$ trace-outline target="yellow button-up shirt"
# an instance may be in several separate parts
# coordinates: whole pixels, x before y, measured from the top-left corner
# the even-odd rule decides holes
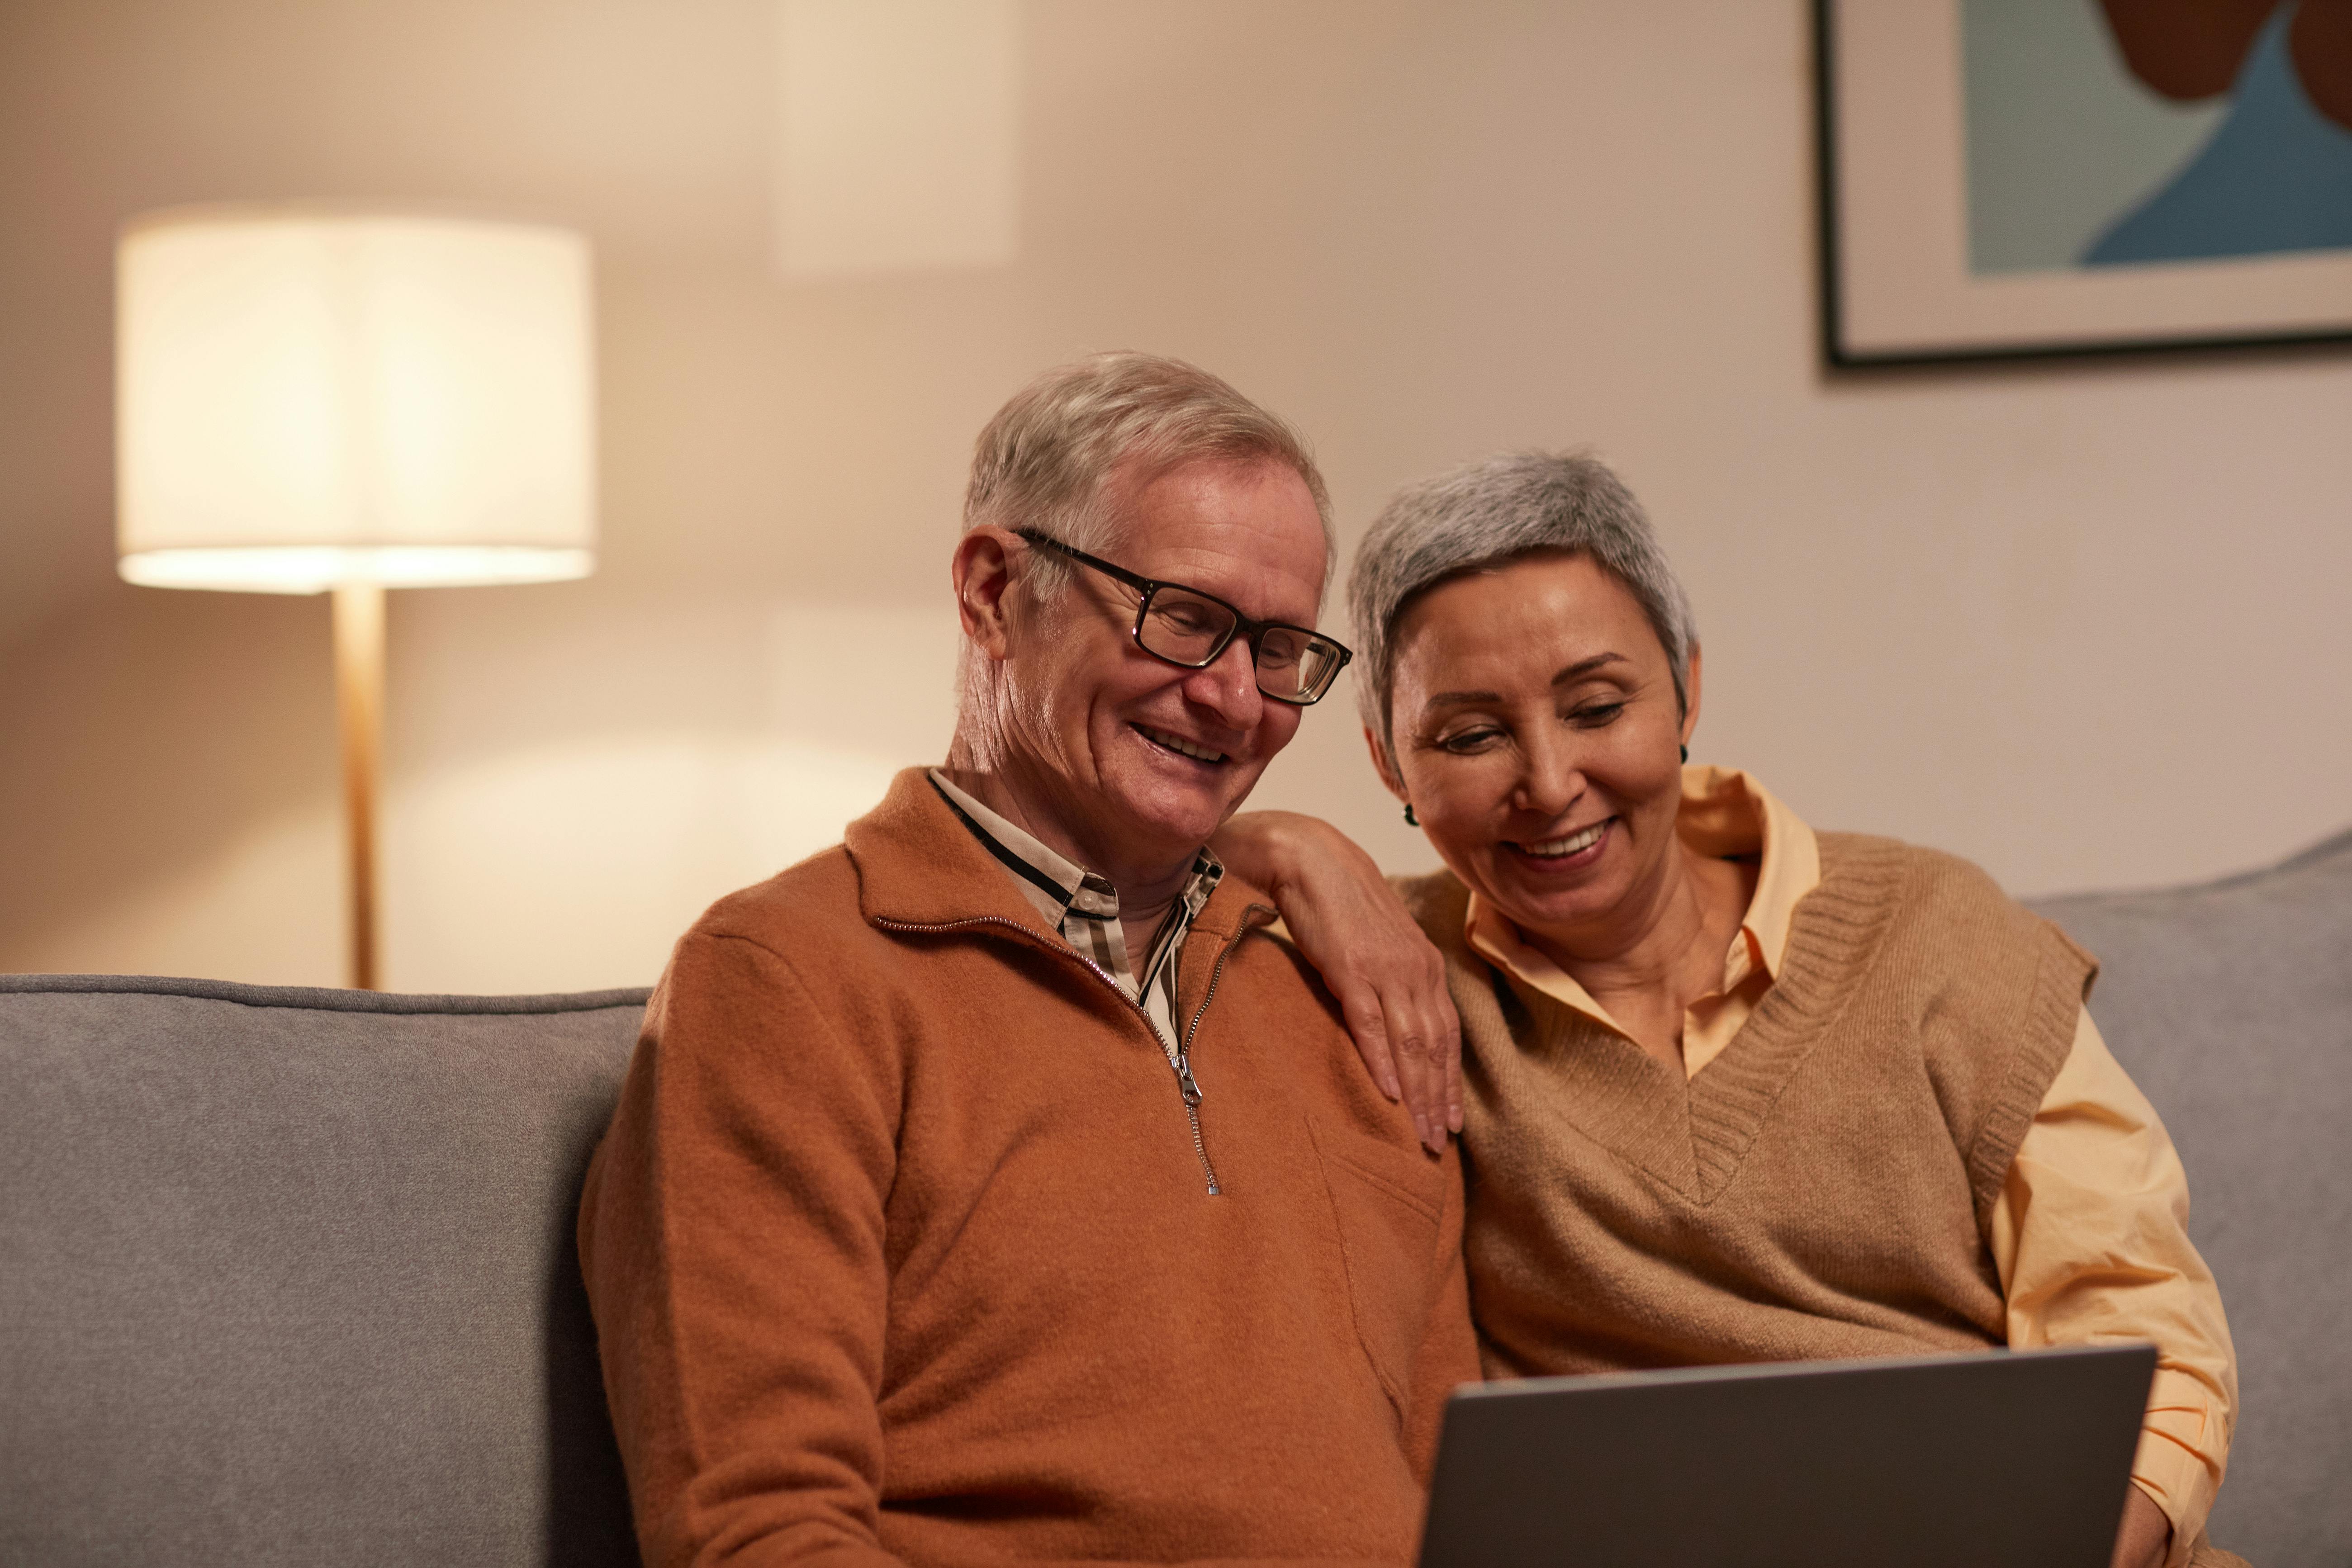
[[[2224,1472],[2238,1393],[2234,1352],[2216,1284],[2185,1232],[2189,1203],[2184,1169],[2157,1112],[2110,1053],[2084,1008],[2070,1051],[2023,1140],[1990,1218],[1990,1245],[2007,1307],[2008,1340],[2012,1348],[2147,1340],[2160,1351],[2132,1478],[2173,1523],[2172,1564],[2185,1563]],[[1681,1047],[1686,1075],[1695,1078],[1724,1050],[1778,978],[1796,904],[1821,881],[1820,855],[1814,831],[1743,771],[1694,765],[1685,768],[1677,833],[1685,846],[1709,858],[1757,858],[1755,894],[1726,955],[1721,987],[1685,1010]],[[1467,918],[1467,941],[1487,961],[1613,1032],[1632,1037],[1576,980],[1528,942],[1507,917],[1474,892]]]

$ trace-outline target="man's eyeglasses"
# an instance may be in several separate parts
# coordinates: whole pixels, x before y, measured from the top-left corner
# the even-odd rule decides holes
[[[1310,705],[1325,695],[1353,654],[1338,641],[1304,627],[1254,620],[1217,596],[1180,584],[1148,579],[1028,528],[1013,531],[1032,545],[1050,549],[1139,592],[1140,598],[1132,634],[1135,643],[1150,656],[1179,668],[1200,668],[1213,663],[1238,635],[1252,647],[1257,689],[1269,699],[1297,706]]]

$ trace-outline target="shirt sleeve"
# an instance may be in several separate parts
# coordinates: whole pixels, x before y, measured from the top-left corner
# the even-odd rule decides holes
[[[2185,1173],[2161,1119],[2111,1054],[2086,1010],[2080,1012],[2074,1044],[2022,1142],[1990,1217],[1991,1247],[2006,1300],[2009,1343],[2015,1348],[2147,1340],[2160,1352],[2131,1478],[2173,1523],[2169,1568],[2187,1563],[2225,1471],[2238,1395],[2235,1356],[2216,1282],[2186,1233],[2189,1199]]]

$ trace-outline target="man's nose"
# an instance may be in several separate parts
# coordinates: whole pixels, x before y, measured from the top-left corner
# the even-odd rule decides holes
[[[1186,699],[1212,711],[1222,723],[1236,731],[1254,731],[1262,716],[1265,700],[1256,683],[1254,651],[1246,640],[1238,637],[1209,664],[1192,673],[1183,683]]]

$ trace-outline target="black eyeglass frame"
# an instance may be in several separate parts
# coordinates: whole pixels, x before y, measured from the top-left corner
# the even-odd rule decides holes
[[[1303,698],[1284,696],[1257,686],[1263,697],[1296,707],[1311,706],[1326,696],[1353,657],[1353,651],[1328,635],[1288,623],[1255,620],[1228,601],[1188,584],[1148,578],[1075,548],[1035,529],[1023,528],[1011,531],[1031,545],[1048,548],[1138,591],[1141,595],[1130,634],[1137,647],[1151,658],[1179,668],[1203,668],[1214,663],[1239,636],[1250,646],[1254,675],[1261,635],[1269,630],[1290,631],[1336,650],[1338,657],[1314,694]],[[1143,627],[1157,593],[1164,589],[1173,590],[1220,606],[1233,616],[1233,624],[1207,656],[1195,662],[1178,659],[1150,647],[1143,641]]]

